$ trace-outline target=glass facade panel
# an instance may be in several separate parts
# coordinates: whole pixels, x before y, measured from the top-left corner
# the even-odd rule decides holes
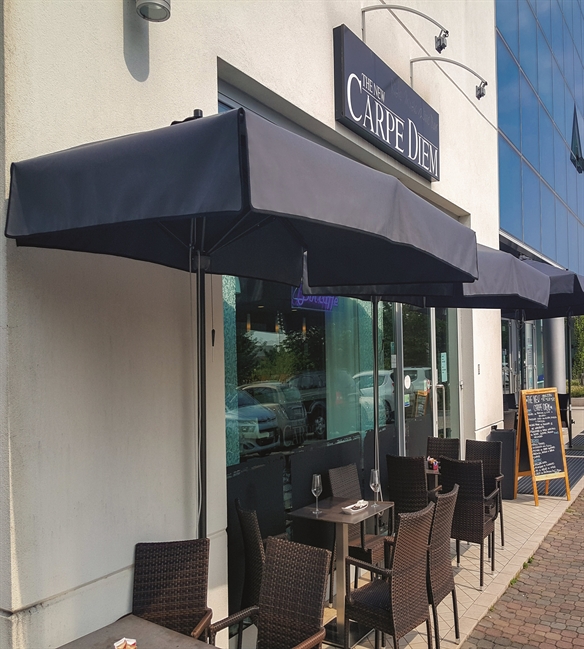
[[[551,0],[536,0],[536,9],[537,19],[542,28],[545,35],[548,41],[551,42]]]
[[[553,88],[552,65],[552,59],[551,52],[541,29],[538,29],[537,47],[538,53],[538,90],[539,96],[543,103],[546,107],[550,114],[553,114]]]
[[[557,61],[560,67],[563,67],[563,20],[561,10],[557,0],[551,0],[551,17],[552,39],[552,48]]]
[[[517,0],[497,0],[496,5],[496,14],[497,26],[503,37],[508,44],[515,56],[519,58],[519,32],[518,13]]]
[[[557,231],[556,248],[557,252],[556,261],[563,266],[567,268],[569,267],[568,236],[568,211],[562,202],[556,199],[556,233]]]
[[[503,138],[499,135],[499,182],[500,204],[500,226],[504,231],[521,240],[523,235],[522,226],[521,199],[521,176],[520,157]]]
[[[545,109],[540,104],[539,134],[540,156],[540,173],[547,183],[553,188],[555,180],[554,161],[554,127]]]
[[[500,219],[501,229],[562,265],[574,264],[574,270],[580,269],[581,246],[579,240],[584,224],[584,176],[578,173],[569,158],[574,104],[584,113],[584,20],[582,0],[519,0],[508,4],[501,0],[497,5],[497,53],[499,93],[499,130],[505,137],[500,138],[499,155],[500,191]],[[514,87],[520,84],[519,113],[508,104],[514,100]],[[538,203],[538,194],[534,190],[539,183],[540,229],[537,235],[537,220],[533,212]],[[517,129],[521,137],[518,144]]]
[[[562,133],[565,132],[565,94],[563,77],[557,64],[553,63],[553,117],[556,124]]]
[[[579,266],[579,244],[578,237],[579,225],[577,219],[572,214],[568,214],[568,229],[569,251],[569,260],[568,267],[577,269]]]
[[[562,137],[556,129],[554,135],[554,147],[555,169],[555,182],[554,187],[559,196],[565,201],[567,197],[566,157],[568,155],[566,146]]]
[[[499,127],[517,148],[521,148],[520,115],[519,69],[502,40],[498,37],[497,44],[498,84],[498,111]]]
[[[540,202],[540,182],[538,176],[531,170],[527,164],[522,163],[522,177],[523,183],[522,187],[523,195],[523,221],[524,241],[530,246],[537,250],[541,250],[541,236],[540,217],[541,213]]]
[[[520,50],[520,63],[523,70],[533,85],[537,89],[538,84],[537,73],[537,28],[536,21],[530,6],[527,2],[519,2],[519,28]]]
[[[538,118],[539,108],[539,103],[534,93],[525,77],[521,74],[521,150],[524,157],[537,169],[539,169],[539,138],[537,137],[539,130]]]
[[[556,259],[556,231],[555,208],[555,199],[554,195],[545,184],[541,183],[541,218],[542,240],[542,247],[541,252],[551,259]]]

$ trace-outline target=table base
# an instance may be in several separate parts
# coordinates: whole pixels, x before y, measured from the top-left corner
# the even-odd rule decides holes
[[[349,638],[349,647],[353,647],[361,643],[362,640],[368,635],[373,632],[373,630],[356,622],[352,621],[350,623]],[[340,636],[337,631],[337,621],[335,617],[325,625],[326,635],[324,643],[338,647],[344,647],[344,634]]]

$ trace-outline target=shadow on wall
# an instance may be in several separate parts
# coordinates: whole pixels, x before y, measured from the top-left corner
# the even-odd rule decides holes
[[[124,57],[127,68],[131,75],[138,81],[146,81],[149,75],[149,26],[147,21],[139,17],[136,11],[136,4],[135,0],[122,0],[123,4],[123,43]]]

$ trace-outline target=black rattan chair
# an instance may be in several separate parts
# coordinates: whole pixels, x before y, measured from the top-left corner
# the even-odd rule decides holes
[[[325,636],[325,630],[323,626],[323,607],[331,553],[327,550],[275,538],[268,538],[266,545],[266,557],[258,605],[245,609],[211,625],[210,630],[210,641],[214,645],[216,633],[232,625],[239,624],[240,633],[243,621],[249,617],[257,617],[257,649],[264,649],[290,649],[300,646],[304,649],[309,649],[320,645]]]
[[[384,557],[384,536],[365,533],[365,522],[349,525],[348,533],[349,545],[349,555],[362,561],[376,565],[383,565]],[[352,464],[346,466],[330,469],[328,473],[333,497],[356,501],[362,498],[361,488],[356,465]],[[358,570],[355,570],[355,586],[358,581]]]
[[[254,510],[246,510],[242,508],[240,500],[236,498],[235,506],[242,532],[245,560],[245,573],[243,591],[241,603],[241,608],[244,609],[258,604],[265,559],[264,546],[258,521],[257,514]]]
[[[428,598],[433,612],[436,647],[440,649],[439,623],[438,622],[437,607],[448,594],[452,595],[455,632],[456,639],[460,640],[458,612],[456,592],[453,574],[450,545],[452,522],[459,488],[456,484],[453,489],[448,493],[437,495],[430,537],[428,557],[428,573],[427,578]]]
[[[498,441],[488,441],[466,440],[466,460],[481,460],[483,464],[483,471],[485,495],[489,494],[496,489],[499,489],[497,501],[497,514],[500,520],[501,546],[504,546],[504,526],[503,513],[502,490],[502,482],[504,477],[502,473],[502,442]]]
[[[388,484],[387,499],[394,502],[394,509],[396,514],[418,511],[426,507],[436,491],[441,488],[428,491],[426,475],[426,460],[422,457],[409,457],[386,455],[388,474]]]
[[[443,490],[445,494],[453,489],[455,484],[459,484],[459,491],[452,524],[451,538],[456,539],[457,565],[460,565],[460,540],[480,544],[480,587],[483,587],[484,559],[484,539],[489,538],[489,555],[491,559],[491,572],[495,567],[494,519],[496,515],[496,501],[498,497],[497,488],[485,498],[482,461],[463,461],[442,457],[440,466]]]
[[[428,542],[433,517],[434,503],[419,511],[400,515],[398,530],[394,539],[387,539],[386,544],[388,548],[387,569],[371,566],[350,557],[345,560],[347,585],[350,583],[350,567],[353,566],[372,571],[379,577],[359,588],[348,592],[346,598],[344,648],[349,649],[349,621],[353,620],[365,626],[376,630],[375,639],[376,649],[379,645],[379,632],[392,635],[395,649],[398,649],[398,640],[425,621],[426,625],[428,648],[432,649],[432,638],[428,603],[427,582]]]
[[[212,615],[211,609],[207,607],[209,549],[209,539],[203,539],[154,543],[138,543],[135,548],[135,559],[132,613],[147,620],[186,635],[206,638]]]
[[[442,456],[458,460],[460,457],[460,440],[455,438],[427,437],[427,456],[431,457],[438,460]]]

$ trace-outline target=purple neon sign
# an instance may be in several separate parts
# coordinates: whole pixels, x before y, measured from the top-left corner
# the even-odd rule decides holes
[[[302,286],[300,286],[292,289],[291,302],[292,308],[316,311],[331,311],[339,304],[339,298],[335,296],[303,295]]]

